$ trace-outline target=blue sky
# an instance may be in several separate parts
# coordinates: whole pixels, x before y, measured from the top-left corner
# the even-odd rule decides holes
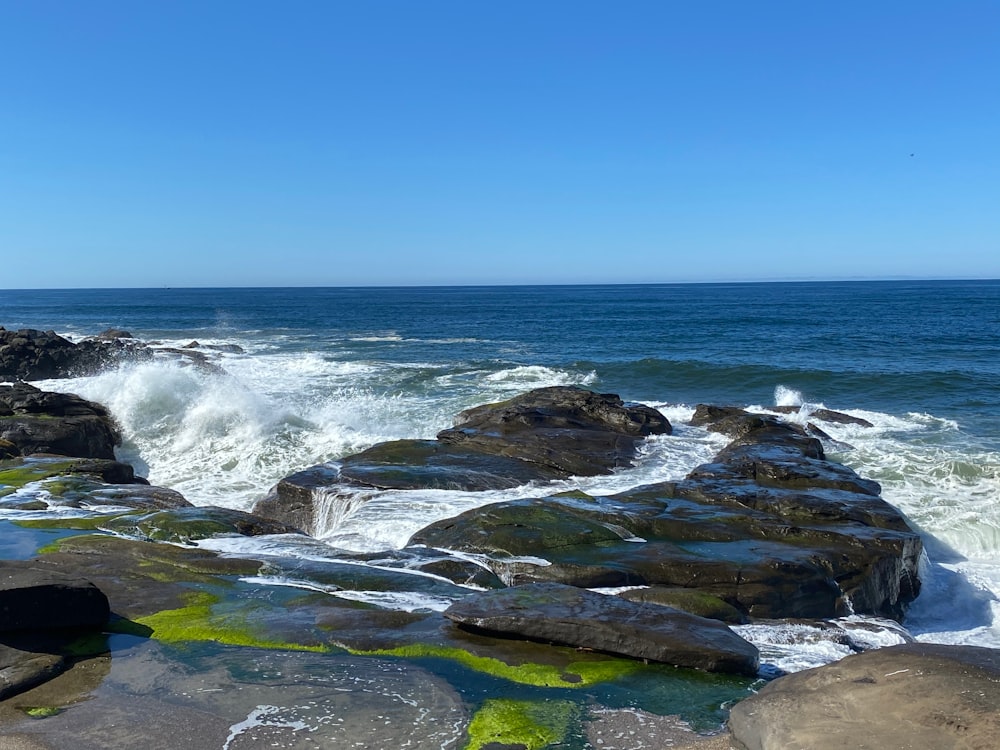
[[[873,278],[1000,278],[1000,4],[993,2],[803,2],[644,2],[432,0],[167,2],[0,0],[0,254],[7,262],[0,288],[642,282]]]

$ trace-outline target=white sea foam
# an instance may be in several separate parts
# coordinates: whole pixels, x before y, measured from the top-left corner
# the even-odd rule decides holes
[[[590,372],[583,374],[564,371],[542,366],[520,366],[498,371],[485,376],[484,381],[507,390],[520,391],[533,388],[562,385],[589,385],[596,380],[596,373]]]
[[[803,397],[801,392],[787,387],[783,385],[779,385],[775,388],[774,395],[774,404],[780,406],[800,406],[803,402]]]

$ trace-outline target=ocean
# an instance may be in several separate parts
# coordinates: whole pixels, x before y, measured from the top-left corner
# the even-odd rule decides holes
[[[210,371],[169,359],[131,365],[93,376],[36,383],[45,389],[71,391],[109,406],[124,432],[120,458],[134,464],[152,483],[177,489],[191,502],[249,510],[281,477],[391,439],[431,438],[463,409],[550,384],[577,385],[657,407],[675,424],[675,435],[648,439],[635,468],[549,487],[607,493],[683,476],[725,444],[721,437],[684,425],[698,403],[734,404],[762,411],[773,405],[800,405],[799,420],[820,405],[867,419],[875,426],[824,425],[825,431],[852,448],[830,456],[883,485],[883,498],[901,510],[925,537],[924,588],[904,624],[919,641],[1000,646],[1000,281],[895,281],[603,286],[49,290],[0,290],[0,326],[42,328],[76,339],[116,326],[141,339],[176,348],[195,342],[222,370]],[[537,486],[498,492],[391,492],[331,508],[318,537],[336,550],[375,551],[399,547],[420,527],[479,504],[540,494]],[[744,633],[761,646],[766,668],[788,672],[837,659],[848,652],[774,628]],[[224,552],[251,553],[267,540],[242,539],[205,542]],[[389,596],[378,603],[387,607],[444,606],[448,603],[393,600]]]

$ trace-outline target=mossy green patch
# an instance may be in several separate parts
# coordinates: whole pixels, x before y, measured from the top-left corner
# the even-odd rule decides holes
[[[29,707],[22,709],[27,716],[36,719],[42,719],[51,717],[57,715],[62,712],[63,709],[59,707]]]
[[[473,717],[468,728],[469,741],[464,750],[478,750],[494,743],[503,746],[522,746],[527,750],[537,750],[562,743],[568,734],[571,724],[578,714],[578,706],[566,701],[519,701],[507,699],[492,699],[486,701]]]
[[[375,656],[395,656],[407,658],[442,658],[455,661],[470,669],[514,682],[539,687],[577,688],[613,680],[636,671],[643,666],[638,662],[610,658],[601,660],[572,662],[563,669],[553,665],[531,663],[512,665],[495,658],[476,655],[460,648],[427,644],[411,644],[394,648],[369,651],[350,650],[352,654]]]
[[[12,463],[16,464],[0,468],[0,486],[18,489],[30,483],[38,481],[67,472],[74,463],[75,459],[17,459]]]
[[[24,528],[37,529],[54,529],[58,528],[85,531],[97,531],[102,530],[112,516],[106,515],[94,515],[90,516],[82,516],[36,519],[12,521],[16,525]]]
[[[213,613],[213,605],[218,602],[218,597],[204,592],[194,592],[187,597],[187,606],[163,611],[131,621],[119,621],[112,623],[111,628],[117,632],[133,634],[141,632],[136,626],[147,628],[152,631],[151,637],[162,642],[174,643],[198,641],[209,641],[227,645],[252,647],[261,649],[303,651],[325,653],[333,650],[331,646],[324,644],[304,644],[278,641],[265,638],[254,632],[247,624],[253,619],[248,612]]]

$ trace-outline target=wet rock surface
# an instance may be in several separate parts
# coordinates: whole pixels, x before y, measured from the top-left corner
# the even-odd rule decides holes
[[[728,725],[738,746],[747,750],[784,750],[801,746],[812,750],[934,748],[938,750],[988,750],[997,746],[1000,729],[1000,651],[986,648],[912,643],[865,652],[822,667],[779,678],[733,708]]]
[[[318,465],[284,478],[265,499],[254,506],[254,511],[311,531],[317,511],[316,495],[363,489],[442,489],[478,491],[516,487],[533,481],[544,482],[576,475],[589,476],[609,473],[615,469],[630,466],[641,440],[648,435],[670,434],[670,421],[648,406],[626,405],[614,394],[600,394],[574,387],[540,388],[504,402],[476,407],[458,415],[455,427],[438,433],[437,440],[403,440],[379,444],[361,453],[340,459],[339,466]]]
[[[549,583],[521,586],[469,596],[448,608],[443,615],[462,627],[499,635],[515,636],[704,670],[755,675],[758,667],[758,650],[721,623],[666,607],[632,602],[570,586]]]
[[[121,437],[106,407],[71,394],[45,392],[26,383],[16,383],[11,385],[0,385],[0,438],[17,447],[21,454],[46,453],[85,458],[114,459],[114,447],[121,443]]]
[[[58,335],[54,332],[25,329],[10,331],[0,327],[0,380],[39,380],[70,377],[91,374],[126,361],[139,361],[151,358],[152,354],[142,343],[135,340],[124,331],[109,330],[93,338],[74,343]]]
[[[820,441],[801,428],[775,417],[726,408],[698,407],[693,422],[734,438],[710,463],[698,467],[684,480],[645,486],[604,498],[575,493],[492,504],[431,525],[414,534],[409,543],[489,556],[500,563],[512,584],[551,581],[582,587],[646,585],[680,588],[723,601],[745,617],[832,617],[854,611],[900,619],[919,591],[918,562],[923,544],[899,513],[879,497],[880,488],[839,463],[827,461]]]

